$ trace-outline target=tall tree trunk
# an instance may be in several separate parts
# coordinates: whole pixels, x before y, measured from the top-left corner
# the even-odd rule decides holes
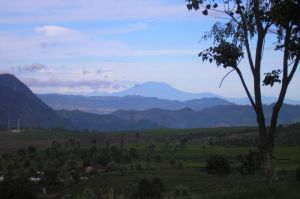
[[[262,165],[261,165],[265,175],[267,179],[271,179],[273,174],[273,164],[272,160],[273,154],[273,144],[270,143],[268,137],[269,132],[266,126],[264,115],[262,110],[258,110],[257,115],[257,119],[259,130],[259,149],[261,156]]]

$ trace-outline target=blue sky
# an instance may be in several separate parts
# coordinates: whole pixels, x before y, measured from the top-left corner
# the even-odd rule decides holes
[[[0,73],[13,73],[28,85],[35,93],[66,93],[85,94],[91,92],[112,92],[125,89],[135,84],[150,81],[156,81],[165,82],[181,90],[192,92],[213,92],[221,95],[233,97],[245,97],[244,92],[235,74],[230,75],[226,80],[220,89],[219,82],[228,71],[217,67],[213,64],[203,63],[197,56],[198,52],[208,46],[209,42],[200,42],[201,35],[206,31],[219,19],[214,16],[204,17],[200,13],[188,11],[184,0],[112,0],[108,1],[100,0],[8,0],[0,0]],[[275,54],[272,50],[272,41],[267,41],[264,65],[266,64],[265,73],[280,62],[280,55]],[[288,97],[294,99],[300,99],[300,94],[298,94],[300,76],[298,71],[288,93]],[[279,87],[264,90],[266,96],[276,96]],[[250,84],[251,78],[246,74],[246,79]],[[247,68],[247,63],[243,62],[243,67]],[[245,68],[244,73],[250,72]]]

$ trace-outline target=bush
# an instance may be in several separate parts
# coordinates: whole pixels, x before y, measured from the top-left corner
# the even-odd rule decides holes
[[[176,160],[174,158],[170,158],[172,159],[169,159],[169,164],[170,162],[171,167],[174,167],[175,163],[176,165]]]
[[[250,150],[247,155],[242,155],[238,156],[238,158],[241,163],[241,164],[238,168],[239,172],[244,175],[253,175],[261,168],[262,160],[261,156],[259,152],[253,152]]]
[[[207,159],[206,169],[208,174],[219,175],[223,175],[231,173],[231,169],[229,164],[226,158],[221,155],[213,154]]]
[[[182,185],[178,185],[180,186],[175,187],[175,197],[185,197],[190,195],[189,189],[186,187]]]
[[[183,169],[183,164],[184,163],[180,162],[178,164],[178,169]]]
[[[28,145],[27,152],[30,154],[35,153],[37,151],[35,146],[30,145],[29,147]]]
[[[136,165],[136,170],[139,171],[143,170],[143,168],[141,164],[139,163],[137,164]]]
[[[140,180],[140,182],[138,183],[136,191],[131,195],[131,199],[163,199],[162,194],[164,190],[164,186],[160,178],[154,178],[151,183],[149,180],[145,179]]]
[[[23,198],[30,199],[37,199],[36,195],[34,193],[32,185],[24,178],[17,178],[13,180],[5,180],[5,181],[0,183],[0,198],[3,199],[19,199]]]
[[[299,181],[300,181],[300,167],[299,167],[296,172],[296,180]]]

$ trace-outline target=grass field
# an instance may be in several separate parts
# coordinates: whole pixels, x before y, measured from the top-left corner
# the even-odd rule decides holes
[[[140,180],[145,178],[151,180],[155,178],[160,178],[164,185],[163,198],[295,198],[299,198],[300,192],[300,182],[296,180],[296,171],[300,166],[300,146],[298,141],[300,136],[299,126],[287,126],[279,129],[274,155],[274,167],[277,172],[273,183],[269,183],[263,176],[262,171],[257,171],[255,175],[241,175],[237,169],[241,163],[237,157],[246,153],[250,150],[256,150],[256,129],[252,127],[201,129],[178,130],[174,129],[160,129],[151,131],[137,132],[104,133],[88,132],[71,132],[60,130],[27,130],[20,133],[0,132],[0,151],[2,155],[0,173],[11,173],[15,176],[29,176],[42,169],[46,171],[54,168],[60,173],[66,173],[71,175],[69,171],[73,169],[77,171],[79,177],[87,177],[83,180],[76,180],[72,179],[58,185],[50,185],[43,183],[33,183],[34,191],[40,198],[91,198],[95,196],[99,198],[130,198],[131,194],[135,191]],[[211,154],[220,154],[228,160],[232,172],[227,175],[208,175],[205,168],[207,161]],[[106,166],[107,170],[103,172],[85,173],[84,161],[89,160],[90,164],[102,163],[106,152],[110,154],[109,160]],[[21,154],[22,149],[26,149],[33,145],[37,150],[32,153]],[[47,186],[47,194],[40,194],[43,186]],[[132,151],[136,152],[132,156]],[[182,195],[180,190],[184,190]]]

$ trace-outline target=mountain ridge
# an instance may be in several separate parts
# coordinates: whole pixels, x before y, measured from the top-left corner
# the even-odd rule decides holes
[[[243,105],[250,105],[250,100],[246,97],[239,98],[237,97],[226,97],[212,93],[208,92],[196,93],[185,92],[173,87],[168,84],[163,82],[159,82],[149,81],[150,82],[145,82],[141,84],[137,84],[125,90],[113,93],[94,93],[94,95],[87,95],[90,96],[116,96],[137,95],[147,97],[156,97],[161,99],[174,100],[183,101],[195,99],[200,99],[206,97],[210,97],[208,98],[215,97],[220,98],[236,104]],[[276,101],[276,97],[262,96],[263,103],[268,105],[273,103]],[[300,100],[294,100],[286,98],[285,103],[296,105],[294,104],[300,104]]]
[[[161,126],[165,128],[203,128],[220,127],[243,126],[257,126],[255,114],[251,106],[247,105],[232,105],[224,106],[220,105],[220,106],[211,107],[199,111],[195,111],[191,109],[187,108],[176,110],[151,109],[143,111],[133,111],[135,112],[121,110],[113,113],[112,114],[125,120],[130,118],[130,115],[134,114],[134,118],[137,120],[142,119],[146,119],[155,122]],[[281,113],[279,117],[278,124],[285,124],[296,123],[300,121],[300,105],[292,105],[284,104]],[[272,108],[272,105],[264,105],[264,110],[266,114],[266,119],[267,123],[270,120]]]
[[[9,120],[14,121],[21,118],[21,128],[62,128],[81,131],[89,130],[98,131],[114,131],[139,130],[153,128],[203,128],[231,126],[256,126],[255,114],[251,106],[247,105],[242,106],[233,104],[225,101],[225,104],[216,103],[218,104],[208,107],[199,107],[198,103],[205,101],[212,102],[212,99],[224,101],[224,100],[216,98],[204,98],[200,100],[191,100],[184,102],[192,104],[201,110],[194,110],[192,106],[173,110],[169,110],[158,108],[154,108],[143,110],[122,110],[116,111],[111,114],[100,115],[76,110],[70,111],[63,110],[59,111],[55,111],[38,98],[28,87],[12,75],[0,75],[0,128],[5,129],[9,128],[7,123]],[[296,123],[300,121],[300,105],[292,105],[284,104],[281,110],[278,123],[283,124]],[[148,100],[161,100],[156,98],[149,98],[137,96],[118,97],[112,96],[106,96],[106,103],[113,101],[117,104],[123,99],[128,99],[133,105],[141,99]],[[271,113],[273,105],[263,105],[267,122],[270,120]],[[162,100],[164,103],[170,106],[182,102],[174,100]],[[96,102],[104,97],[89,97]],[[70,104],[74,100],[74,96],[67,96]],[[16,128],[16,123],[11,122],[10,128]],[[80,96],[76,96],[80,99],[86,99],[86,97]],[[53,98],[59,98],[60,95],[56,94]]]
[[[93,96],[89,97],[76,95],[47,94],[42,95],[37,96],[47,104],[56,110],[64,109],[69,110],[79,110],[93,113],[102,114],[109,113],[118,110],[144,110],[153,108],[157,108],[175,110],[184,108],[189,107],[195,110],[199,110],[210,107],[218,105],[230,105],[234,104],[225,100],[217,98],[205,98],[189,100],[185,101],[171,100],[161,99],[154,97],[130,96],[119,97],[117,96]]]

